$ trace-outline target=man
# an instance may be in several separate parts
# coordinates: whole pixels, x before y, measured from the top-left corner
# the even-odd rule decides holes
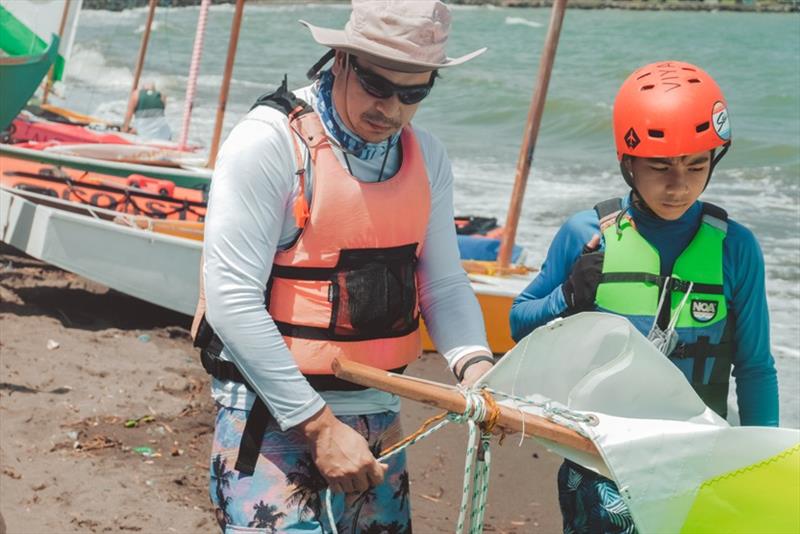
[[[294,532],[330,531],[322,496],[328,486],[334,493],[332,512],[339,529],[411,532],[405,457],[401,453],[382,465],[374,459],[381,449],[402,438],[398,419],[399,399],[387,393],[357,387],[332,377],[330,365],[334,357],[351,359],[400,372],[420,354],[419,314],[461,384],[472,385],[492,364],[479,306],[459,262],[453,219],[451,167],[442,145],[431,134],[409,124],[421,101],[430,93],[437,69],[453,67],[483,53],[483,49],[453,60],[444,55],[451,17],[448,8],[438,0],[419,1],[354,1],[351,19],[343,31],[316,27],[304,22],[316,41],[332,49],[314,66],[312,75],[334,55],[333,67],[320,73],[317,82],[292,94],[284,88],[263,98],[231,132],[218,157],[211,189],[204,246],[205,320],[202,297],[194,326],[206,369],[214,375],[213,394],[219,404],[213,448],[210,491],[225,532],[247,527]]]
[[[634,72],[623,84],[614,103],[614,133],[621,172],[631,191],[625,199],[612,199],[571,217],[556,234],[539,275],[514,302],[511,314],[512,333],[516,340],[556,317],[593,309],[624,315],[680,369],[704,402],[725,418],[731,368],[736,379],[739,414],[742,425],[778,426],[778,398],[776,373],[770,349],[763,255],[752,232],[729,218],[723,209],[697,200],[708,184],[713,169],[730,146],[731,131],[724,96],[715,81],[704,70],[687,63],[671,61],[647,65]],[[632,532],[636,529],[614,483],[567,460],[559,472],[559,492],[565,532]]]
[[[172,134],[170,127],[166,121],[165,114],[166,98],[161,92],[157,90],[154,82],[145,82],[141,88],[137,89],[134,107],[134,119],[133,126],[137,134],[143,137],[152,139],[171,140]]]

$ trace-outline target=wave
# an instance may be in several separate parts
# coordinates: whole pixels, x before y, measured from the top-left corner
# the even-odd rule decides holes
[[[104,88],[130,88],[133,81],[133,75],[130,69],[125,67],[109,65],[107,60],[101,51],[76,44],[73,49],[66,73],[67,84],[77,82],[91,87]]]
[[[264,91],[273,90],[277,88],[276,84],[231,78],[231,85],[246,88],[258,88]],[[223,75],[200,75],[197,80],[198,87],[209,88],[217,90],[221,87],[223,80]],[[184,87],[188,82],[188,76],[183,75],[171,76],[180,85]]]
[[[511,16],[505,18],[505,25],[522,25],[535,28],[539,28],[543,26],[543,24],[539,22],[530,20],[520,17],[509,17]]]
[[[166,30],[175,29],[167,24],[162,23],[162,21],[157,20],[153,20],[151,27],[151,32],[161,31]],[[133,33],[138,35],[141,34],[145,31],[145,24],[141,24]]]
[[[267,5],[261,4],[257,4],[247,7],[248,12],[260,11],[270,13],[283,13],[308,12],[312,9],[317,8],[321,8],[339,11],[350,11],[351,7],[349,3],[335,4],[300,3],[302,4]]]

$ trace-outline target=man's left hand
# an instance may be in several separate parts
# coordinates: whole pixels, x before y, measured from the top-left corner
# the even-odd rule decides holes
[[[480,378],[494,366],[490,361],[480,361],[468,367],[464,374],[463,378],[459,384],[465,387],[470,387],[477,383]]]

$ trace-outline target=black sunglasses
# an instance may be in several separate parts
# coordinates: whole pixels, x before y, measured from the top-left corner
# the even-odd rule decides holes
[[[417,104],[429,95],[433,85],[433,77],[429,83],[421,85],[398,85],[383,77],[359,65],[352,54],[349,58],[349,62],[362,88],[371,96],[382,99],[387,99],[396,94],[400,102],[407,105]]]

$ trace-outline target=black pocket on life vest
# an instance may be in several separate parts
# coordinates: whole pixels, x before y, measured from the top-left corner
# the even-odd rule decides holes
[[[336,335],[364,339],[398,337],[414,331],[418,325],[416,270],[416,243],[398,247],[379,249],[347,249],[341,251],[333,282],[337,287],[333,328]]]

